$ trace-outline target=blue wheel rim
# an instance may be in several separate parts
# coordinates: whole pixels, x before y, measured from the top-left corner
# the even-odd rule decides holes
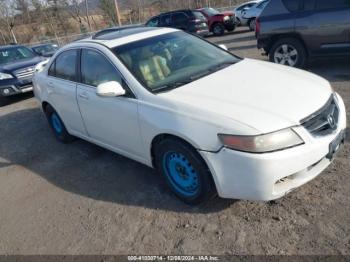
[[[189,197],[194,196],[198,193],[199,189],[199,177],[196,171],[190,161],[182,154],[175,152],[167,152],[163,158],[163,169],[169,181],[176,191],[181,194]]]
[[[51,121],[54,131],[59,134],[62,133],[63,129],[63,127],[62,123],[60,119],[56,113],[53,113],[51,116]]]

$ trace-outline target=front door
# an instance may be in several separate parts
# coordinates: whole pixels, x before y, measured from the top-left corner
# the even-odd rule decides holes
[[[138,122],[138,103],[136,99],[128,96],[116,97],[101,97],[96,94],[96,87],[103,82],[116,81],[123,85],[123,81],[121,76],[114,66],[103,54],[96,50],[92,49],[83,49],[81,55],[81,83],[78,84],[77,93],[77,99],[86,128],[89,136],[98,142],[113,148],[122,153],[139,157],[143,156],[144,150]]]

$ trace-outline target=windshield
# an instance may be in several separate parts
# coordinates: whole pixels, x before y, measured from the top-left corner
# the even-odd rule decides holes
[[[35,57],[34,53],[32,51],[25,47],[10,47],[8,48],[0,49],[0,64],[5,64],[17,61],[28,59]]]
[[[205,13],[206,14],[209,16],[214,16],[220,14],[220,12],[213,8],[205,8],[203,9],[202,9]]]
[[[117,56],[143,85],[152,92],[157,92],[178,87],[191,82],[240,61],[238,58],[216,46],[205,41],[199,38],[183,32],[175,32],[161,35],[131,43],[115,48],[114,52]]]
[[[35,47],[33,47],[33,50],[38,53],[41,54],[48,54],[53,53],[58,50],[58,45],[54,44],[50,44],[41,46]]]

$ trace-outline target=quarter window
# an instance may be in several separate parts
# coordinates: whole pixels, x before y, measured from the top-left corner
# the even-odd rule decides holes
[[[116,81],[121,83],[121,77],[114,67],[104,56],[97,52],[92,50],[83,50],[81,60],[81,67],[82,83],[92,86],[97,86],[100,84],[111,81]]]
[[[72,81],[76,81],[76,67],[77,51],[75,50],[69,50],[60,54],[56,59],[54,63],[51,67],[49,71],[49,75],[52,75],[58,78],[62,78],[63,79]]]
[[[54,61],[51,65],[48,71],[48,75],[53,76],[55,76],[55,66],[56,62]]]

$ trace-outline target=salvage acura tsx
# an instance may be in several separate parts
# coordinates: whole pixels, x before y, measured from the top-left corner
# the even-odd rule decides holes
[[[40,102],[55,136],[62,142],[69,142],[74,137],[79,137],[157,169],[177,196],[188,204],[197,204],[217,194],[221,197],[266,201],[281,197],[319,175],[328,165],[344,140],[346,124],[345,108],[341,97],[333,91],[328,81],[308,72],[266,62],[239,58],[219,47],[199,38],[175,29],[149,28],[138,27],[119,30],[69,44],[59,50],[45,67],[39,68],[34,77],[34,92]],[[252,70],[256,76],[251,77]]]

